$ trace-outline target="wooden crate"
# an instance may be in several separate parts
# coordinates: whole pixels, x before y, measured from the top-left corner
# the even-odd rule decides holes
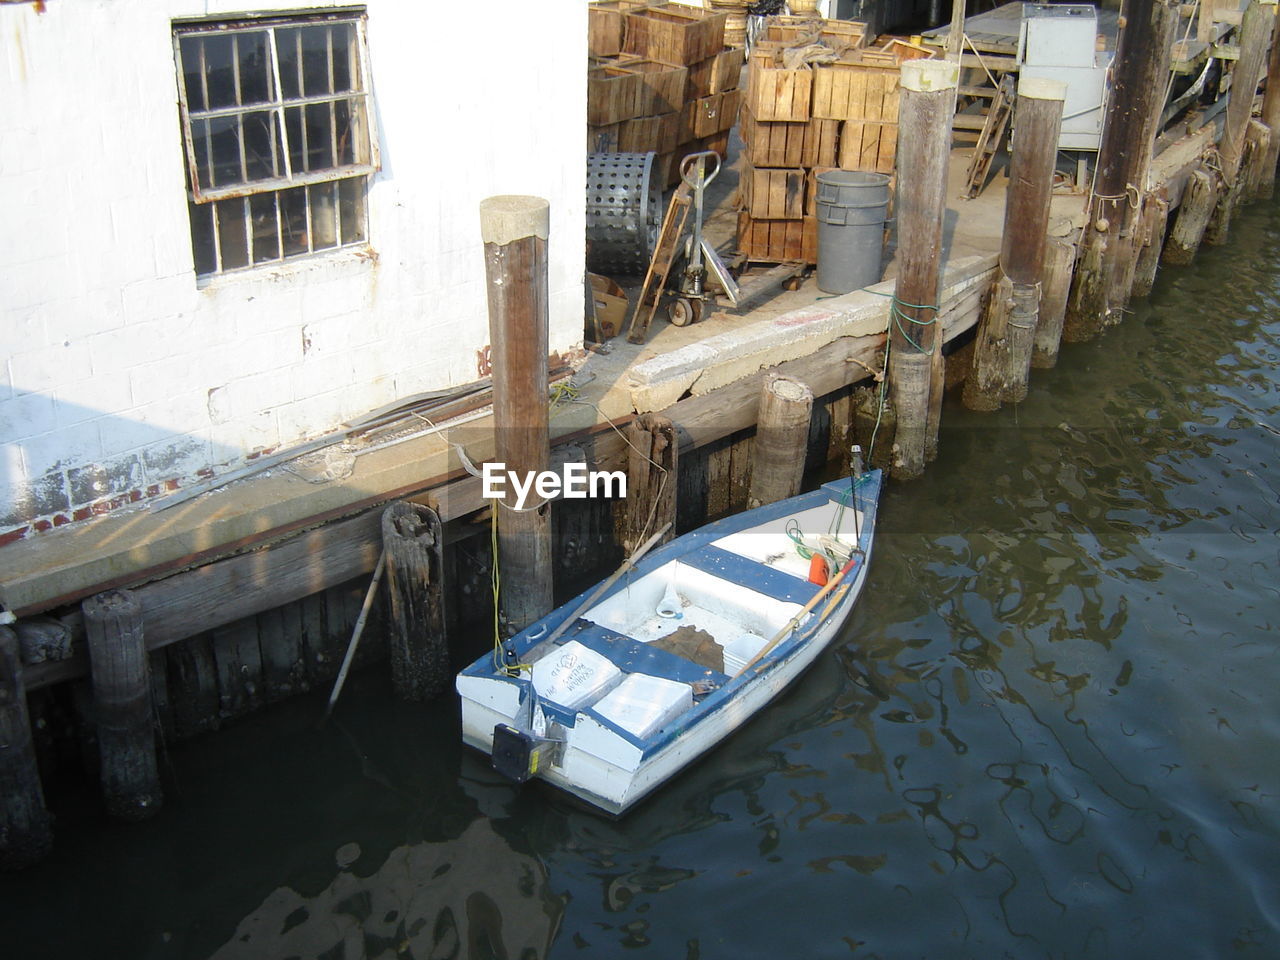
[[[803,262],[811,265],[817,263],[817,222],[815,217],[791,220],[756,220],[744,211],[739,214],[738,225],[738,249],[748,260],[766,262]]]
[[[715,151],[724,163],[727,157],[730,134],[727,130],[708,137],[700,138],[695,144],[697,151]]]
[[[839,157],[839,166],[843,169],[893,174],[895,169],[898,126],[896,122],[878,121],[846,121],[841,125]]]
[[[619,142],[621,123],[602,125],[588,125],[586,153],[605,153],[620,152]]]
[[[618,126],[617,145],[616,150],[622,152],[654,152],[660,154],[673,152],[678,142],[681,115],[678,111],[659,116],[635,118],[621,122]]]
[[[686,141],[711,136],[730,129],[735,123],[741,96],[739,91],[735,90],[698,99],[687,104],[683,113],[681,127],[681,140]]]
[[[626,13],[624,23],[623,50],[651,59],[682,66],[696,64],[720,52],[724,47],[724,31],[727,15],[676,3],[661,3]]]
[[[740,184],[742,207],[752,220],[793,220],[802,219],[806,212],[806,196],[808,184],[808,175],[805,169],[758,168],[747,165],[743,169]]]
[[[622,48],[624,14],[619,3],[593,3],[588,6],[588,24],[589,54],[595,56],[610,56],[621,52]]]
[[[792,167],[833,166],[837,165],[839,120],[812,119],[807,122],[758,121],[749,110],[743,109],[740,114],[739,131],[744,145],[743,154],[749,162],[757,166],[772,167]]]
[[[764,121],[807,121],[811,115],[811,102],[814,71],[807,67],[792,70],[766,65],[765,59],[753,56],[748,72],[748,85],[745,103],[747,108],[756,119]]]
[[[779,15],[768,17],[765,23],[764,39],[789,45],[808,40],[820,42],[835,49],[856,48],[863,46],[867,40],[867,24],[861,21],[849,20],[830,20],[812,16],[794,16]]]
[[[820,66],[814,70],[811,109],[813,116],[825,119],[897,122],[899,71],[897,67],[872,66],[859,63],[846,63],[839,62]]]
[[[743,49],[730,48],[688,67],[688,77],[685,95],[687,100],[694,100],[738,88],[740,81],[741,70],[745,60],[745,53]]]
[[[588,73],[587,120],[589,125],[600,126],[613,124],[653,111],[644,109],[650,104],[652,97],[647,91],[642,73],[616,63],[590,67]]]
[[[660,115],[676,111],[682,108],[684,101],[684,93],[687,82],[687,70],[683,67],[676,67],[652,59],[622,60],[627,69],[633,70],[642,76],[642,85],[648,92],[647,103],[642,96],[642,104],[648,108],[636,116]]]

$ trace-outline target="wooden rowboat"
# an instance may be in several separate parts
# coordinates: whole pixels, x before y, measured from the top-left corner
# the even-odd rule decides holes
[[[464,741],[492,756],[495,768],[515,780],[543,779],[610,813],[619,815],[741,726],[805,670],[836,635],[862,591],[871,550],[882,474],[871,471],[822,485],[818,490],[726,518],[684,535],[636,560],[634,566],[541,619],[459,673],[456,684],[461,700]]]

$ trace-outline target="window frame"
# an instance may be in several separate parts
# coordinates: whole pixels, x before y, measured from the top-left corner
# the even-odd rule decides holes
[[[208,206],[214,254],[214,269],[198,274],[207,278],[250,269],[274,266],[314,254],[350,249],[368,243],[368,186],[370,178],[382,168],[367,32],[367,13],[362,7],[324,11],[309,10],[197,20],[174,20],[171,31],[187,177],[188,202],[197,207]],[[209,108],[207,86],[202,93],[203,109],[191,109],[182,44],[187,37],[263,35],[268,59],[268,98],[262,102]],[[271,113],[272,152],[278,147],[285,174],[219,187],[201,187],[194,126],[199,121]],[[287,98],[281,80],[279,28],[295,30],[328,24],[349,24],[353,31],[357,77],[352,77],[353,90],[335,92],[333,78],[333,48],[330,44],[329,93],[308,96],[302,93],[302,63],[299,59],[299,96]],[[364,143],[354,145],[354,155],[365,154],[367,161],[299,171],[293,169],[286,111],[297,109],[304,115],[311,105],[360,101],[359,111],[353,110],[352,127],[363,127]],[[311,237],[312,187],[319,184],[360,180],[359,239],[315,249]],[[221,201],[238,199],[244,200],[247,264],[223,267]],[[277,257],[255,261],[250,203],[254,197],[275,196]],[[305,189],[308,237],[306,250],[286,254],[281,213],[286,191]],[[238,57],[233,57],[237,102],[242,97]],[[330,156],[336,154],[337,127],[330,126]],[[243,123],[240,141],[242,172],[245,168]],[[198,227],[193,207],[191,214],[194,245]],[[342,232],[340,212],[334,211],[340,237]],[[200,74],[207,84],[208,68],[202,64]]]

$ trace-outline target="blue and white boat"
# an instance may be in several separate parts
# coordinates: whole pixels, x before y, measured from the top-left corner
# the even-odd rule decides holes
[[[854,606],[865,581],[882,478],[878,470],[824,484],[818,490],[717,521],[654,549],[625,570],[536,622],[460,672],[455,683],[461,698],[464,741],[492,756],[495,768],[515,780],[543,779],[612,814],[619,815],[728,736],[796,679],[830,643]]]

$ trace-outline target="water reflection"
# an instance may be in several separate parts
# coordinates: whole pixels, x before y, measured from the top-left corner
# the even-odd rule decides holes
[[[534,858],[516,853],[488,821],[472,821],[456,840],[395,847],[381,864],[365,873],[357,844],[347,844],[337,852],[338,875],[320,892],[307,896],[290,886],[279,887],[239,923],[231,939],[211,955],[211,960],[256,960],[263,957],[452,957],[491,958],[544,957],[555,937],[563,904],[549,892],[546,869]]]

